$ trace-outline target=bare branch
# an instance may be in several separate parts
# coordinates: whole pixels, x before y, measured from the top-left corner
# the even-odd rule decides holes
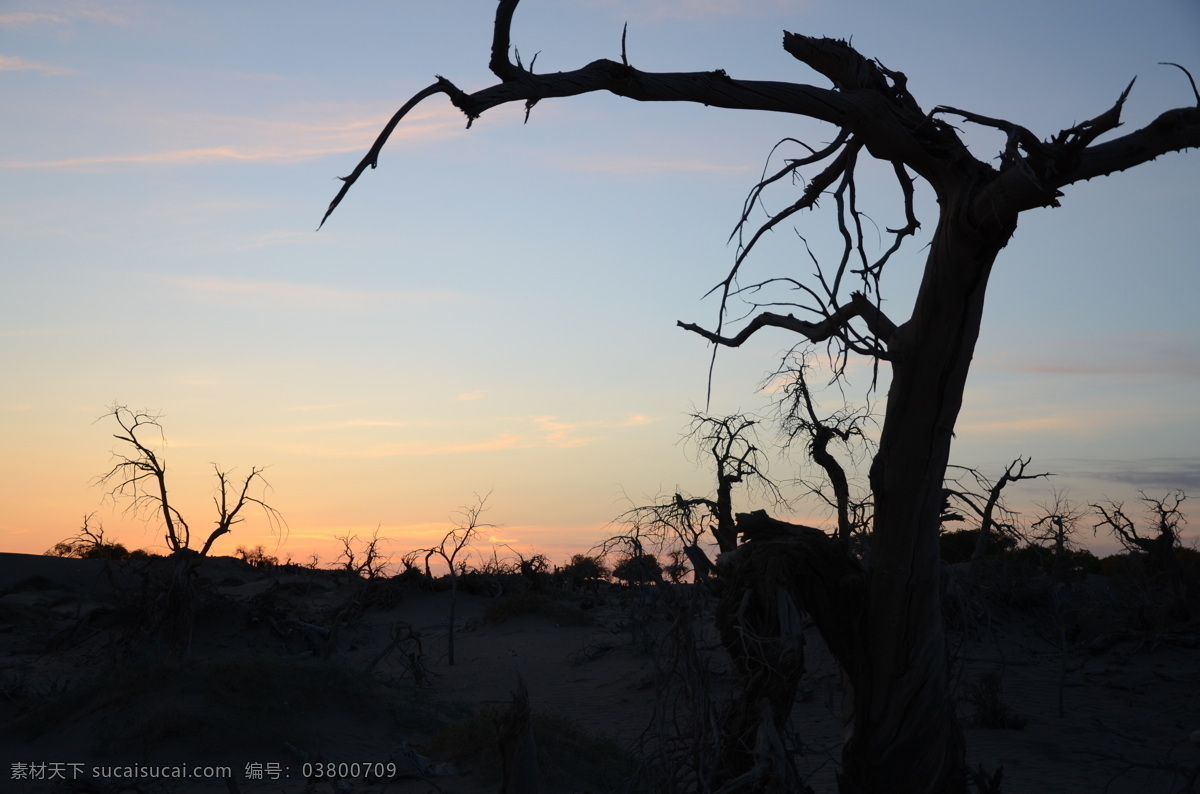
[[[395,113],[378,136],[368,152],[349,175],[339,178],[344,183],[328,207],[318,227],[318,231],[337,207],[353,185],[368,167],[373,169],[377,167],[379,154],[397,125],[405,116],[423,100],[438,93],[446,93],[450,95],[459,90],[444,78],[438,77],[438,81],[418,92]]]
[[[793,347],[778,369],[768,377],[763,386],[782,377],[787,379],[777,403],[786,447],[800,438],[804,439],[808,456],[823,471],[833,494],[829,496],[820,485],[805,483],[813,493],[836,511],[838,539],[848,547],[854,534],[865,532],[866,500],[853,498],[846,469],[830,448],[836,440],[847,446],[855,441],[866,442],[863,424],[870,418],[869,407],[858,410],[840,410],[827,417],[819,417],[808,381],[809,362],[805,351]]]
[[[218,512],[217,525],[205,541],[200,551],[201,556],[207,556],[214,542],[220,537],[231,532],[234,525],[245,520],[238,515],[249,504],[257,505],[265,514],[273,532],[283,535],[288,525],[280,512],[263,500],[249,495],[249,489],[256,480],[267,490],[271,487],[262,475],[263,468],[253,467],[244,479],[233,503],[230,508],[231,485],[230,472],[223,470],[214,462],[212,466],[218,482],[218,489],[214,497],[214,503]]]
[[[97,484],[112,486],[108,492],[110,499],[128,499],[127,513],[137,515],[147,511],[160,513],[164,524],[166,544],[173,553],[189,547],[190,531],[187,523],[169,501],[166,482],[166,465],[138,435],[142,428],[153,428],[163,441],[162,426],[158,423],[162,415],[141,411],[135,412],[125,406],[113,403],[108,412],[96,420],[112,417],[124,433],[113,434],[115,438],[133,447],[135,454],[132,458],[113,451],[116,462],[108,472],[97,478]]]
[[[1136,522],[1126,514],[1123,503],[1111,501],[1090,505],[1100,514],[1101,520],[1093,526],[1093,534],[1101,527],[1106,527],[1128,552],[1147,554],[1154,565],[1163,570],[1174,569],[1173,556],[1180,543],[1180,531],[1186,520],[1181,506],[1188,496],[1181,490],[1174,490],[1159,498],[1149,496],[1143,491],[1139,491],[1139,500],[1143,503],[1145,511],[1152,519],[1151,535],[1139,530]]]
[[[1053,473],[1047,472],[1027,474],[1026,469],[1033,459],[1019,456],[1006,466],[1001,476],[991,483],[979,470],[973,468],[956,466],[972,476],[977,487],[983,490],[983,498],[962,485],[961,477],[952,481],[954,488],[947,486],[945,494],[978,515],[980,519],[979,536],[971,560],[976,567],[985,555],[992,529],[1009,530],[1010,535],[1016,533],[1012,526],[1015,518],[1004,524],[996,520],[997,513],[1012,513],[1002,505],[1002,493],[1009,485],[1025,480],[1053,477]]]
[[[147,427],[153,428],[162,440],[161,414],[152,414],[146,411],[135,412],[122,405],[114,404],[100,420],[112,416],[124,432],[113,435],[116,439],[133,447],[135,455],[129,456],[114,451],[113,456],[116,461],[109,471],[96,479],[97,484],[110,485],[109,498],[128,500],[126,511],[131,514],[159,513],[164,524],[166,545],[172,553],[190,550],[190,527],[170,501],[166,481],[166,462],[138,436]],[[240,490],[234,494],[229,474],[213,464],[218,486],[213,500],[218,513],[217,526],[207,538],[199,554],[207,555],[216,539],[230,531],[233,525],[243,520],[238,515],[247,504],[256,504],[264,511],[273,532],[284,533],[287,523],[280,512],[261,499],[249,495],[250,486],[257,480],[267,490],[270,486],[262,476],[264,469],[254,466],[241,485]]]
[[[861,317],[885,345],[896,331],[896,326],[883,312],[860,293],[854,292],[850,303],[841,307],[833,314],[818,322],[809,322],[798,319],[792,315],[781,315],[770,312],[764,312],[758,315],[735,336],[725,337],[691,323],[677,322],[678,327],[698,334],[716,344],[731,347],[738,347],[764,327],[777,327],[796,332],[813,342],[822,342],[834,336],[845,337],[847,322],[856,317]],[[888,357],[884,351],[880,350],[872,353],[886,360]]]
[[[1198,90],[1196,82],[1193,76],[1189,70],[1177,63],[1169,62],[1160,62],[1160,65],[1166,65],[1173,66],[1184,72],[1190,83],[1198,106],[1200,106],[1200,90]]]

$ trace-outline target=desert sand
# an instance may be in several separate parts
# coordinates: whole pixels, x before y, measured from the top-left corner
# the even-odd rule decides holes
[[[623,791],[629,779],[645,781],[664,722],[681,712],[666,615],[653,588],[570,593],[551,587],[544,596],[459,592],[454,666],[448,663],[449,590],[289,566],[255,568],[233,557],[203,560],[193,631],[174,646],[147,628],[168,626],[154,583],[165,562],[116,562],[0,554],[0,791],[15,792],[497,792],[501,786],[494,720],[510,703],[520,675],[533,711],[543,792]],[[1135,628],[1117,617],[1120,596],[1102,576],[1072,584],[1070,591],[1036,586],[1020,597],[988,598],[956,584],[951,570],[948,606],[953,669],[972,767],[1002,771],[1004,792],[1173,792],[1195,785],[1200,749],[1188,739],[1200,725],[1200,635],[1194,623]],[[814,628],[806,629],[806,677],[791,718],[791,745],[800,772],[817,792],[833,792],[847,703],[840,676]],[[683,584],[676,592],[697,601],[693,648],[710,670],[708,698],[717,704],[737,691],[703,596]],[[1001,712],[1023,728],[978,725],[978,682],[989,673],[999,676]],[[214,767],[230,779],[149,777],[180,768]]]

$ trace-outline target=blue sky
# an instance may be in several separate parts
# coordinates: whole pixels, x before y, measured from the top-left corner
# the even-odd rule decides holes
[[[6,550],[41,552],[96,509],[110,533],[132,545],[155,545],[158,529],[120,513],[90,481],[108,466],[112,427],[95,421],[113,401],[163,411],[172,488],[195,529],[211,520],[209,466],[270,465],[271,498],[291,525],[282,553],[331,555],[334,535],[381,532],[399,552],[439,537],[454,509],[487,491],[497,538],[557,556],[592,545],[627,504],[678,488],[705,491],[709,477],[679,440],[688,412],[704,408],[708,348],[674,321],[713,322],[716,304],[700,297],[725,274],[735,252],[725,241],[773,143],[786,136],[826,142],[832,131],[803,119],[589,96],[539,104],[526,125],[520,107],[494,109],[466,131],[461,115],[438,97],[420,106],[320,233],[314,231],[328,201],[394,109],[441,73],[469,91],[495,82],[486,70],[493,2],[5,2],[0,2],[0,88],[8,111],[0,133],[0,506]],[[1200,155],[1191,151],[1067,190],[1061,208],[1027,214],[998,262],[953,458],[992,472],[1021,453],[1081,503],[1179,487],[1200,493],[1199,358],[1195,226],[1200,213]],[[647,71],[726,70],[735,77],[825,83],[781,50],[781,30],[851,38],[861,52],[903,72],[922,106],[951,105],[1021,122],[1043,137],[1107,109],[1136,74],[1124,117],[1130,129],[1193,99],[1184,74],[1157,62],[1175,61],[1200,74],[1200,10],[1194,2],[714,2],[710,0],[527,0],[517,12],[513,43],[544,72],[617,56],[626,20],[630,62]],[[765,410],[758,384],[793,340],[780,332],[718,357],[711,413]],[[749,266],[755,274],[811,272],[791,229],[772,235]],[[885,291],[893,318],[904,316],[922,266],[920,240],[892,265]],[[891,225],[898,209],[864,171],[861,189],[879,226]],[[218,549],[274,540],[264,521],[250,520]],[[819,252],[835,244],[826,215],[797,221]],[[992,158],[1002,142],[986,131],[962,127],[979,157]],[[1031,509],[1048,488],[1039,482],[1013,491],[1013,504]],[[796,477],[798,461],[776,458],[770,471],[780,481]],[[869,375],[856,367],[848,394],[862,396]],[[926,191],[921,220],[932,229],[935,210]],[[814,522],[822,516],[800,502],[794,515]]]

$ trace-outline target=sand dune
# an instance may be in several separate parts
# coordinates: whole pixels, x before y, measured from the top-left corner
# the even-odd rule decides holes
[[[450,592],[295,568],[256,569],[229,557],[203,561],[190,646],[182,656],[147,628],[166,625],[170,604],[159,596],[166,563],[123,563],[0,554],[0,778],[3,791],[284,792],[496,792],[500,784],[493,716],[509,704],[519,672],[528,686],[544,791],[619,791],[623,775],[638,777],[638,755],[655,747],[654,714],[681,708],[671,678],[665,616],[655,611],[654,596],[630,591],[523,599],[459,593],[455,666],[446,664]],[[1072,588],[1068,648],[1051,600],[1008,608],[978,600],[966,601],[968,620],[950,635],[971,764],[990,770],[1003,766],[1003,791],[1134,792],[1183,790],[1200,757],[1188,736],[1200,726],[1200,657],[1195,626],[1140,632],[1105,622],[1113,596],[1104,579]],[[840,676],[814,629],[806,630],[808,671],[790,723],[798,768],[817,791],[834,791],[846,703]],[[996,729],[973,724],[972,688],[989,672],[1000,674],[1002,702],[1025,723],[1022,729]],[[695,624],[697,655],[710,669],[710,696],[718,703],[737,689],[710,622],[702,617]],[[161,778],[179,766],[223,768],[233,779]],[[331,771],[336,779],[305,778],[304,771]]]

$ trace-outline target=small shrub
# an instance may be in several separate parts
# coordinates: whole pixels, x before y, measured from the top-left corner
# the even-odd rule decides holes
[[[614,567],[612,574],[616,579],[629,584],[661,581],[662,575],[662,567],[657,558],[652,554],[629,555]]]
[[[611,574],[608,568],[604,566],[600,558],[581,554],[574,554],[567,565],[561,569],[560,574],[571,582],[573,586],[577,589],[588,583],[592,583],[607,579]]]
[[[268,555],[262,545],[258,545],[252,549],[242,546],[237,547],[236,553],[241,559],[252,567],[262,569],[276,567],[279,563],[279,559],[274,556]]]
[[[142,550],[129,551],[123,544],[115,542],[95,542],[77,539],[61,541],[45,553],[45,556],[100,560],[125,560],[143,558],[148,554]]]

